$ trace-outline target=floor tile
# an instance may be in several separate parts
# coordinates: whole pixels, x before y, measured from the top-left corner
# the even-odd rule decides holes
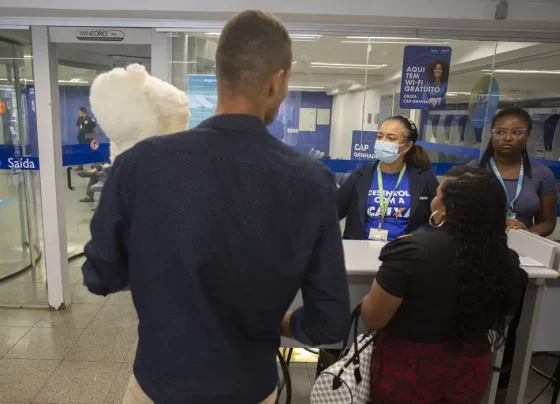
[[[47,281],[46,274],[46,267],[36,267],[24,272],[24,273],[13,278],[9,281],[20,282],[29,282],[44,283]]]
[[[8,281],[0,283],[0,303],[8,304],[12,302],[16,297],[24,291],[26,283],[14,282],[8,279]]]
[[[0,397],[7,402],[20,402],[25,403],[31,401],[59,364],[59,361],[54,360],[50,361],[17,359],[0,359]]]
[[[70,307],[64,310],[53,310],[45,314],[45,316],[37,323],[36,327],[70,328],[86,328],[93,319],[101,307],[101,305],[81,304],[73,303]]]
[[[133,302],[131,292],[129,291],[125,291],[127,292],[120,292],[109,296],[105,304],[116,305],[122,305],[133,306]]]
[[[84,330],[76,329],[35,328],[33,328],[6,354],[5,358],[20,359],[63,359],[70,349],[81,335]]]
[[[30,327],[20,327],[4,326],[0,326],[0,359],[30,330]]]
[[[24,309],[20,308],[16,309],[8,308],[0,308],[0,325],[13,326],[33,326],[47,313],[47,309]]]
[[[20,304],[48,304],[48,300],[47,283],[34,283],[26,282],[24,283],[16,283],[16,285],[22,285],[23,287],[22,291],[13,297],[9,303]]]
[[[103,304],[107,299],[106,297],[93,294],[88,291],[86,287],[81,284],[77,284],[71,288],[72,296],[72,302],[80,304]]]
[[[34,403],[81,404],[98,404],[103,402],[120,370],[122,363],[100,362],[88,362],[64,361],[60,365],[44,385],[34,399]]]
[[[83,280],[81,268],[71,267],[70,266],[68,270],[69,278],[69,284],[74,285],[72,284],[83,283]]]
[[[136,334],[128,330],[102,330],[86,329],[64,359],[78,361],[99,361],[122,362],[126,360],[127,355],[131,348],[136,338]]]
[[[134,306],[109,305],[105,304],[99,311],[88,327],[92,329],[116,329],[120,328],[131,329],[137,329],[138,323],[138,317]]]
[[[133,372],[132,366],[128,364],[124,364],[117,376],[109,392],[104,401],[104,404],[122,404],[124,396],[126,392],[129,382],[131,376]]]
[[[296,367],[290,369],[290,373],[292,385],[292,403],[307,402],[308,404],[311,392],[311,384],[309,378],[308,369],[305,367]],[[280,397],[280,403],[285,402],[285,388]]]
[[[86,257],[81,257],[73,260],[68,263],[69,268],[78,268],[81,270],[82,267],[86,259],[84,258]],[[88,226],[89,224],[89,219],[88,221]],[[88,227],[88,232],[89,230],[89,225]],[[82,244],[83,246],[83,243],[79,243]]]

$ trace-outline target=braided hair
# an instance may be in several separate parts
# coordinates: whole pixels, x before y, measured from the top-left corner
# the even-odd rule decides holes
[[[529,113],[523,109],[519,108],[508,108],[501,111],[493,117],[491,128],[494,129],[497,121],[502,118],[508,116],[514,116],[520,119],[526,123],[529,135],[531,133],[533,125],[532,119]],[[490,139],[483,156],[480,161],[478,166],[481,168],[488,168],[490,158],[494,156],[495,150],[491,139]],[[530,179],[532,175],[531,165],[526,144],[524,145],[521,152],[521,156],[523,160],[523,164],[525,172]]]
[[[455,342],[484,340],[484,350],[501,347],[505,341],[505,318],[510,290],[515,280],[510,264],[510,253],[507,245],[506,228],[506,198],[500,183],[492,173],[484,169],[466,166],[456,166],[447,173],[442,184],[442,202],[445,206],[446,218],[446,228],[452,235],[456,250],[456,267],[457,293],[453,310],[450,340]]]

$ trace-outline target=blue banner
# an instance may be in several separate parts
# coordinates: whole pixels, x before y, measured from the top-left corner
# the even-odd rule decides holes
[[[497,81],[492,77],[488,75],[485,75],[473,86],[468,107],[470,118],[475,129],[478,130],[476,134],[478,143],[480,143],[482,133],[481,131],[487,123],[491,122],[496,113],[499,102],[499,87]]]
[[[106,163],[110,162],[110,143],[95,143],[93,140],[91,144],[62,145],[62,151],[63,167],[97,163]]]
[[[375,158],[374,151],[374,147],[377,137],[377,131],[362,131],[356,130],[352,132],[351,159],[354,160],[372,160]]]
[[[402,75],[400,97],[400,108],[407,109],[430,109],[445,106],[451,62],[451,48],[446,46],[435,46],[407,45],[404,50]]]
[[[39,159],[36,157],[19,157],[0,155],[0,170],[39,170]]]
[[[210,75],[190,74],[188,77],[188,89],[189,107],[192,115],[190,119],[189,128],[193,128],[197,126],[203,121],[214,115],[217,105],[217,81],[215,75]]]

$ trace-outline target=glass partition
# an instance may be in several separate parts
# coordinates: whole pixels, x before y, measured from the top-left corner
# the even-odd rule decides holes
[[[33,81],[30,67],[31,49],[29,45],[17,45],[12,42],[0,41],[0,230],[0,283],[32,267],[40,257],[40,249],[35,192],[39,166],[37,155],[38,149],[33,147],[29,137],[29,126],[35,124],[33,111],[28,110],[28,97],[27,84]],[[25,303],[29,291],[22,282],[18,287],[0,287],[0,305]],[[28,31],[0,30],[0,37],[15,37],[28,38]],[[29,285],[31,290],[33,285]]]
[[[377,131],[385,119],[393,115],[403,115],[414,121],[420,130],[418,144],[426,149],[436,173],[441,176],[453,165],[464,164],[479,158],[490,138],[490,121],[499,110],[508,106],[519,106],[527,109],[536,123],[528,145],[531,158],[542,159],[560,179],[560,142],[556,139],[560,130],[560,83],[555,79],[560,72],[559,44],[384,37],[362,36],[332,36],[317,32],[309,34],[292,33],[293,45],[293,73],[290,85],[290,92],[270,130],[271,134],[301,152],[320,159],[336,173],[340,184],[356,168],[372,160]],[[215,54],[220,32],[180,33],[168,32],[172,45],[169,72],[173,84],[188,93],[192,115],[191,128],[212,115],[216,107]]]
[[[268,128],[273,136],[301,152],[319,159],[350,158],[351,148],[347,141],[351,140],[353,131],[358,130],[361,137],[364,96],[363,90],[367,84],[367,42],[346,43],[346,37],[292,33],[293,49],[292,74],[289,87],[290,91],[275,120]],[[220,32],[205,32],[203,33],[169,33],[172,45],[172,57],[169,63],[169,74],[174,85],[188,93],[192,117],[190,123],[191,128],[197,125],[203,120],[213,115],[217,101],[217,91],[215,77],[215,55]],[[349,94],[346,98],[337,98],[337,94]]]
[[[150,71],[151,46],[146,44],[96,43],[92,42],[76,43],[73,37],[67,37],[68,42],[57,43],[58,69],[58,78],[63,165],[66,176],[65,199],[67,232],[67,248],[69,258],[75,258],[83,252],[83,247],[90,237],[90,222],[100,197],[107,174],[110,169],[109,152],[109,140],[102,127],[97,122],[89,100],[91,86],[97,76],[116,67],[125,67],[134,63],[143,64]],[[80,260],[70,264],[70,275],[71,283],[75,283],[81,279]]]

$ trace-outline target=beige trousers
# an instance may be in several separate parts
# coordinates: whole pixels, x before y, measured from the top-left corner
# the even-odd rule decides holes
[[[125,396],[123,400],[123,404],[155,404],[144,392],[138,383],[133,373],[129,382],[129,384]],[[274,391],[272,395],[262,402],[261,404],[274,404],[276,400],[277,395],[277,391]]]

